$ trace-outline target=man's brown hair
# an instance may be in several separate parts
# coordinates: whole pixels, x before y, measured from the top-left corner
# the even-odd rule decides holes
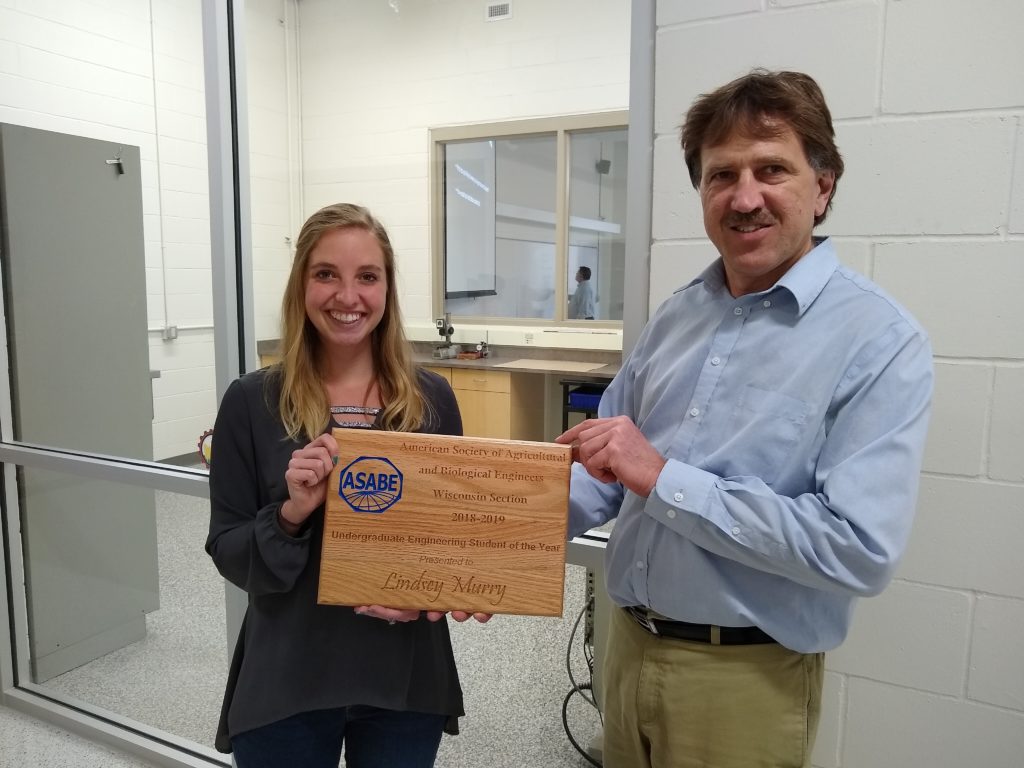
[[[680,132],[681,144],[691,181],[695,189],[699,189],[702,174],[701,149],[706,146],[715,146],[725,141],[735,132],[755,138],[776,138],[787,128],[791,128],[800,140],[809,164],[817,171],[834,171],[835,182],[825,211],[813,221],[816,226],[824,220],[835,196],[836,187],[844,169],[844,163],[835,142],[831,116],[820,87],[810,76],[798,72],[757,69],[711,92],[699,96],[688,111]]]

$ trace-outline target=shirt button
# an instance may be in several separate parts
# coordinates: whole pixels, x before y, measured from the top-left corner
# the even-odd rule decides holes
[[[666,514],[669,519],[674,519],[676,516],[676,512],[675,510],[671,508],[667,510]]]
[[[695,407],[690,409],[689,414],[690,416],[694,417],[698,416],[700,412],[698,408]]]
[[[743,314],[743,310],[741,307],[737,307],[733,309],[734,315],[741,315]]]
[[[674,501],[678,502],[682,502],[685,498],[683,492],[676,492],[673,496]],[[674,515],[674,511],[670,510],[670,516]]]
[[[763,307],[768,308],[772,305],[770,300],[764,300],[762,303]]]
[[[636,566],[639,569],[644,569],[645,565],[643,561],[637,561]]]
[[[716,366],[720,364],[721,360],[719,357],[715,356],[716,357],[712,357],[710,361],[713,366]]]
[[[739,526],[735,526],[731,529],[731,533],[736,536],[740,535],[741,530]]]

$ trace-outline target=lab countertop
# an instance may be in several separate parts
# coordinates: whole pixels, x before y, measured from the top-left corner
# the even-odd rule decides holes
[[[413,342],[413,359],[416,364],[423,366],[503,371],[521,373],[546,374],[578,379],[611,379],[618,373],[621,363],[621,353],[598,350],[582,350],[491,346],[489,357],[474,359],[436,358],[431,354],[435,344],[427,342]],[[262,340],[257,342],[257,349],[260,355],[273,354],[277,347],[277,340]]]
[[[430,352],[414,351],[414,361],[420,366],[428,366],[531,373],[536,374],[547,374],[584,379],[612,379],[621,367],[618,361],[605,363],[597,360],[578,360],[572,355],[572,351],[558,359],[541,358],[520,354],[524,350],[516,350],[510,354],[507,349],[500,356],[492,353],[489,357],[474,359],[449,358],[445,359],[434,358]]]

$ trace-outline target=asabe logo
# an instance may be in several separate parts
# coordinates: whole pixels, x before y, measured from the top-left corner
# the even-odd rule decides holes
[[[364,456],[357,459],[342,469],[340,476],[339,494],[355,512],[382,513],[400,500],[402,494],[403,474],[388,458]]]

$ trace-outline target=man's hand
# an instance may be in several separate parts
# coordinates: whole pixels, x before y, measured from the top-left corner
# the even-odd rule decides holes
[[[623,415],[610,418],[588,419],[573,427],[555,439],[557,443],[572,444],[574,460],[580,462],[590,475],[603,482],[619,482],[625,487],[639,496],[648,497],[653,489],[666,461],[648,441],[631,420]]]

